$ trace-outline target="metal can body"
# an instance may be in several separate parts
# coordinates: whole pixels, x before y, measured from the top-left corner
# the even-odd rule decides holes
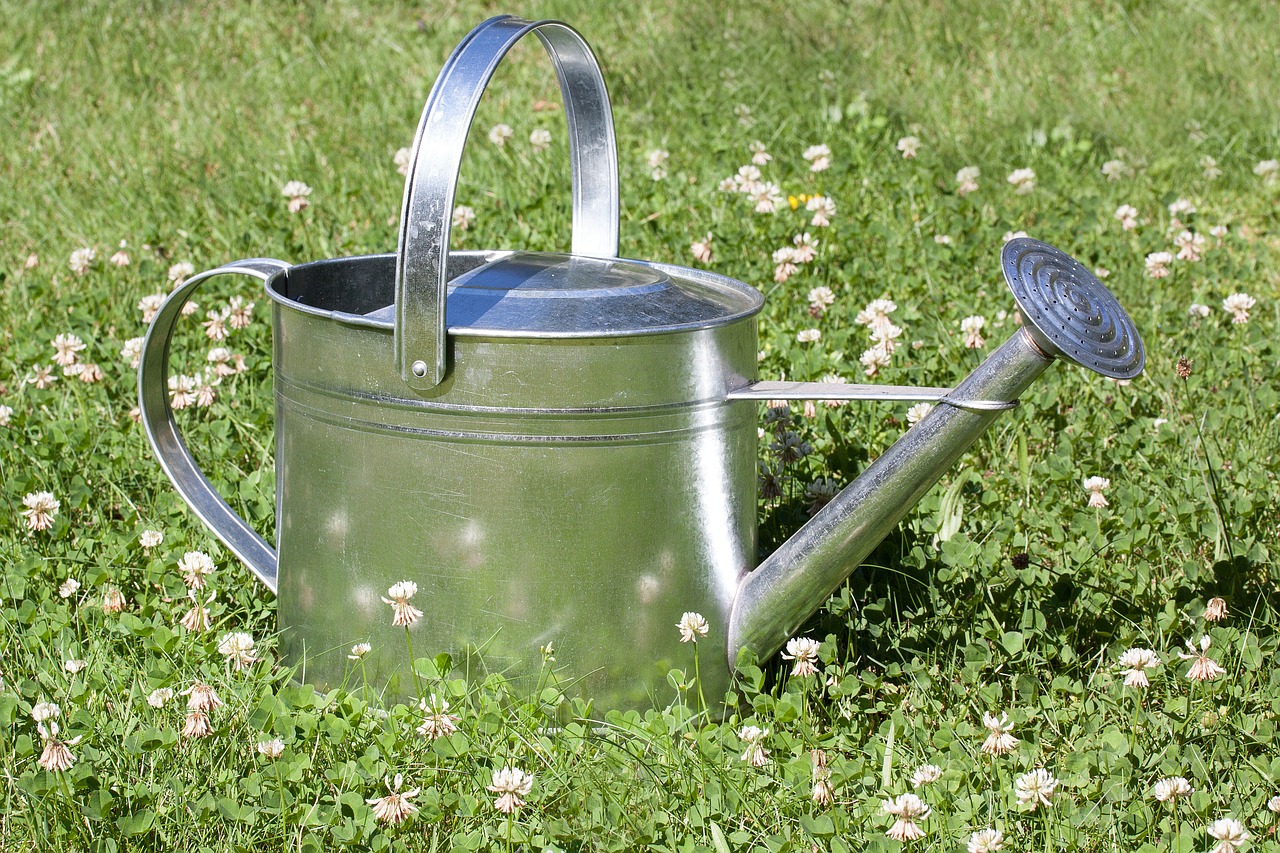
[[[346,656],[355,642],[373,645],[362,665],[369,679],[401,695],[413,691],[407,659],[447,653],[470,678],[501,672],[531,691],[550,674],[607,707],[642,707],[670,699],[667,671],[692,666],[692,650],[680,643],[676,625],[684,611],[700,611],[713,626],[699,659],[705,694],[716,697],[729,685],[725,638],[733,595],[755,558],[756,426],[753,404],[725,401],[726,393],[754,378],[757,336],[754,316],[711,328],[624,337],[549,340],[452,335],[449,379],[428,396],[414,393],[391,371],[392,328],[362,321],[347,303],[335,314],[333,299],[383,301],[377,289],[391,287],[390,255],[295,266],[268,282],[274,306],[280,628],[286,661],[304,666],[303,678],[320,687],[335,685],[355,671]],[[417,582],[416,604],[426,615],[408,631],[391,626],[392,610],[381,598],[400,579]],[[555,664],[544,664],[544,650],[552,650]]]

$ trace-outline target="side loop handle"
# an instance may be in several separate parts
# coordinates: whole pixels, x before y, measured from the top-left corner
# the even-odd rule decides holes
[[[619,207],[617,150],[609,98],[599,65],[589,46],[575,30],[560,21],[530,22],[514,16],[498,16],[485,21],[467,35],[444,65],[430,93],[416,132],[403,201],[397,254],[394,335],[395,369],[410,387],[424,392],[437,386],[446,378],[446,334],[447,260],[459,169],[466,139],[480,99],[497,67],[513,45],[530,32],[536,33],[554,65],[564,103],[572,174],[573,224],[572,253],[607,258],[617,255]]]
[[[139,365],[138,382],[139,406],[145,433],[164,470],[184,500],[207,527],[274,593],[277,588],[277,553],[258,533],[236,514],[203,474],[184,443],[172,413],[168,388],[168,364],[171,339],[182,309],[197,286],[207,279],[224,274],[245,274],[265,281],[290,265],[275,259],[248,259],[225,265],[190,278],[170,294],[153,319],[143,344]]]

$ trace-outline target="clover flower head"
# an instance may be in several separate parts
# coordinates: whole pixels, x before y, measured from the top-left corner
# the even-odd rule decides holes
[[[814,639],[797,637],[789,640],[786,647],[786,651],[782,654],[782,659],[795,661],[791,674],[795,676],[805,677],[816,674],[818,670],[817,666],[820,643]]]
[[[1179,776],[1163,778],[1156,782],[1152,789],[1152,794],[1158,802],[1166,803],[1191,795],[1194,790],[1186,778]]]
[[[685,643],[692,642],[696,643],[699,638],[707,636],[709,629],[708,623],[699,612],[684,612],[676,626],[680,632],[681,642]]]
[[[391,605],[393,609],[393,627],[409,627],[419,621],[424,613],[409,603],[409,599],[417,593],[417,584],[412,581],[405,580],[393,584],[389,589],[386,597],[382,598],[383,603]]]
[[[1038,768],[1018,777],[1015,782],[1015,793],[1020,804],[1029,804],[1033,811],[1042,806],[1050,806],[1057,786],[1059,782],[1050,772],[1042,768]]]
[[[499,795],[494,801],[494,806],[500,813],[511,815],[525,804],[523,798],[530,793],[534,777],[517,768],[507,766],[493,773],[493,780],[486,790]]]

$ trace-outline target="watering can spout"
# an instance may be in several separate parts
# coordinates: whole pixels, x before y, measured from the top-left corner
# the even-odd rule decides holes
[[[1078,262],[1050,246],[1026,237],[1007,242],[1002,253],[1002,269],[1020,308],[1024,325],[825,507],[740,583],[733,607],[727,638],[731,666],[745,649],[764,659],[782,647],[999,415],[1000,410],[1012,407],[1022,392],[1058,358],[1068,359],[1110,378],[1131,379],[1141,372],[1144,361],[1143,344],[1132,322],[1107,289]]]

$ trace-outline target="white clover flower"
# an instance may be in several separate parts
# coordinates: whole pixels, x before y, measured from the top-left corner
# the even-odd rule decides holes
[[[60,333],[53,340],[51,344],[55,350],[53,361],[60,366],[67,367],[75,364],[78,359],[78,353],[84,350],[86,346],[80,338],[74,334]]]
[[[981,348],[986,344],[981,332],[986,322],[984,317],[980,315],[972,315],[960,320],[961,331],[964,336],[963,343],[966,348]]]
[[[857,324],[865,326],[873,330],[890,324],[889,315],[897,310],[897,305],[890,299],[876,299],[871,302],[860,312],[856,315],[855,320]]]
[[[529,139],[533,153],[540,154],[548,149],[552,140],[551,132],[543,128],[536,128],[531,133]]]
[[[1280,161],[1273,159],[1259,161],[1253,168],[1253,173],[1263,179],[1265,184],[1270,185],[1275,183],[1280,172]]]
[[[286,183],[281,189],[281,194],[288,199],[288,209],[290,213],[297,213],[310,205],[308,197],[312,191],[311,187],[300,181],[293,180]]]
[[[1196,303],[1192,303],[1188,309],[1189,316],[1199,319],[1207,318],[1210,314],[1210,308],[1206,305]]]
[[[819,195],[812,195],[806,202],[806,210],[814,214],[810,222],[811,227],[829,227],[831,218],[836,214],[836,203],[827,196]]]
[[[131,369],[137,369],[139,366],[142,349],[145,337],[135,337],[126,340],[120,351],[120,357],[128,364]]]
[[[821,331],[815,328],[811,328],[800,331],[797,335],[797,341],[801,343],[810,343],[818,341],[821,337]]]
[[[46,389],[57,381],[57,377],[53,375],[51,367],[41,365],[35,368],[34,373],[25,380],[27,384],[31,384],[38,389]]]
[[[1105,507],[1109,505],[1107,499],[1102,495],[1103,491],[1109,488],[1111,484],[1108,478],[1097,476],[1091,476],[1083,481],[1083,487],[1089,494],[1088,506],[1094,508]]]
[[[916,136],[906,136],[897,141],[896,147],[904,159],[914,159],[917,155],[921,142]]]
[[[916,794],[905,793],[883,802],[880,809],[883,813],[895,816],[896,820],[885,834],[889,837],[902,842],[914,840],[924,837],[925,831],[917,824],[917,820],[923,820],[931,814],[931,807],[923,802]]]
[[[1170,252],[1161,251],[1148,254],[1145,259],[1145,264],[1148,276],[1152,278],[1160,278],[1167,277],[1170,273],[1168,266],[1174,261],[1174,256]]]
[[[267,741],[261,741],[257,742],[255,747],[257,752],[270,760],[275,760],[281,757],[284,751],[285,746],[282,740],[278,738]]]
[[[1007,177],[1007,182],[1012,185],[1016,194],[1023,195],[1028,194],[1033,191],[1035,187],[1036,173],[1031,168],[1020,168],[1010,173]]]
[[[1246,830],[1243,824],[1234,818],[1227,817],[1215,821],[1207,827],[1206,832],[1219,843],[1209,853],[1233,853],[1250,840],[1251,836]]]
[[[1119,664],[1125,674],[1124,685],[1128,687],[1141,688],[1149,688],[1149,681],[1145,670],[1157,668],[1162,662],[1154,650],[1142,648],[1130,648],[1119,658]]]
[[[821,477],[806,486],[804,495],[808,503],[807,509],[810,516],[815,515],[833,499],[840,489],[837,482],[831,478]]]
[[[1206,241],[1204,235],[1184,230],[1174,238],[1175,245],[1179,250],[1177,254],[1178,259],[1190,262],[1197,262],[1201,260]]]
[[[90,247],[83,247],[72,252],[69,258],[69,266],[75,274],[81,276],[87,273],[92,263],[96,257],[96,251]]]
[[[443,699],[439,699],[433,693],[428,700],[424,699],[419,702],[419,709],[423,711],[425,715],[424,722],[417,728],[417,732],[433,740],[450,735],[457,730],[457,723],[461,720],[458,715],[449,713],[450,704]]]
[[[183,738],[201,738],[209,736],[213,731],[211,720],[206,710],[191,709],[186,712],[183,726],[180,733]]]
[[[108,586],[103,595],[102,606],[104,613],[112,614],[122,612],[127,602],[122,592],[116,586]]]
[[[378,798],[367,799],[366,803],[373,807],[374,816],[378,821],[394,825],[399,824],[418,811],[418,807],[412,804],[411,800],[421,792],[416,788],[409,791],[400,792],[403,781],[402,774],[396,773],[394,780],[384,779],[389,791],[388,795]]]
[[[713,236],[711,232],[707,232],[705,236],[700,240],[693,241],[690,246],[690,251],[694,259],[702,263],[708,263],[712,261],[713,257],[713,250],[712,248]]]
[[[665,165],[670,156],[668,151],[661,149],[656,149],[649,151],[646,155],[646,162],[651,171],[651,178],[655,181],[663,180],[668,175]]]
[[[393,156],[393,161],[399,174],[407,176],[411,162],[412,157],[412,153],[410,149],[406,147],[397,150]]]
[[[810,638],[793,638],[787,642],[786,650],[782,655],[783,660],[795,660],[791,675],[795,676],[804,677],[816,674],[818,669],[820,643]]]
[[[816,256],[816,251],[819,241],[812,237],[809,233],[807,232],[797,235],[793,239],[794,247],[793,258],[798,263],[807,263],[812,261]]]
[[[1014,239],[1026,237],[1028,236],[1027,232],[1019,230],[1017,231],[1010,231],[1005,233],[1002,238],[1002,242],[1006,243]]]
[[[185,280],[194,274],[195,270],[194,265],[189,262],[181,262],[173,264],[169,267],[167,275],[175,288],[185,282]]]
[[[984,724],[989,733],[980,750],[986,753],[996,755],[1006,754],[1014,750],[1020,741],[1010,733],[1013,727],[1009,724],[1007,713],[1002,713],[999,718],[989,713],[984,713]]]
[[[826,309],[834,304],[836,297],[829,287],[822,286],[810,290],[808,296],[810,312],[816,316],[825,313]]]
[[[218,645],[218,652],[231,661],[237,671],[252,665],[257,659],[255,649],[255,642],[251,634],[244,632],[233,632],[222,638]]]
[[[821,806],[830,806],[834,801],[834,788],[831,782],[831,773],[825,751],[818,749],[811,750],[813,784],[812,801]]]
[[[499,795],[494,801],[494,806],[500,813],[511,815],[525,804],[523,798],[530,793],[534,777],[517,768],[504,767],[494,772],[492,784],[486,787],[488,791]]]
[[[1113,217],[1121,223],[1123,230],[1131,230],[1136,228],[1138,224],[1138,217],[1139,213],[1136,208],[1128,204],[1122,204],[1116,210]]]
[[[763,142],[757,140],[750,143],[749,148],[752,155],[752,163],[759,166],[767,165],[772,159],[772,155],[767,152],[766,147]]]
[[[1196,208],[1189,199],[1179,198],[1168,206],[1168,210],[1171,217],[1176,218],[1182,215],[1188,215],[1196,213]]]
[[[200,551],[187,551],[177,564],[177,568],[183,575],[186,586],[192,589],[201,589],[205,587],[207,577],[217,568],[210,556]]]
[[[61,712],[60,708],[57,704],[49,702],[41,702],[34,705],[31,712],[32,720],[38,723],[45,722],[59,716]]]
[[[24,269],[35,269],[39,264],[39,258],[37,254],[33,253],[28,255],[24,263]]]
[[[676,626],[679,630],[682,643],[692,642],[696,643],[699,637],[706,637],[710,628],[702,615],[695,612],[685,612]]]
[[[830,165],[831,151],[827,145],[823,144],[819,144],[808,147],[803,154],[803,158],[811,163],[810,170],[813,172],[820,172],[828,169]]]
[[[26,519],[26,525],[29,530],[38,531],[49,530],[52,526],[61,504],[50,492],[42,491],[28,494],[23,498],[23,503],[26,508],[20,512]]]
[[[1123,161],[1117,159],[1113,159],[1105,162],[1101,168],[1102,174],[1110,181],[1120,181],[1128,172],[1128,168]]]
[[[174,697],[174,691],[170,688],[166,687],[164,688],[158,688],[152,691],[147,697],[146,701],[149,706],[156,708],[161,708]]]
[[[64,661],[63,667],[68,673],[77,674],[87,668],[89,664],[86,660],[73,658]]]
[[[1223,310],[1233,314],[1233,324],[1243,324],[1249,320],[1249,312],[1257,303],[1256,299],[1245,293],[1234,293],[1225,298],[1222,303]]]
[[[472,207],[464,205],[459,205],[454,208],[452,216],[452,226],[460,231],[466,231],[470,226],[476,217],[476,212]]]
[[[891,355],[884,347],[876,345],[863,352],[859,359],[864,369],[865,374],[870,377],[877,375],[880,369],[889,367],[891,360]]]
[[[956,193],[960,196],[964,196],[979,189],[978,179],[981,174],[979,167],[975,166],[966,166],[957,171],[955,178],[957,183]]]
[[[511,138],[514,134],[513,129],[508,125],[504,123],[499,123],[489,130],[488,137],[490,142],[499,147],[505,146],[507,140]]]
[[[909,425],[913,426],[921,420],[933,409],[933,404],[925,402],[921,402],[915,404],[908,409],[906,415],[906,419]]]
[[[119,248],[109,259],[109,263],[118,267],[125,267],[130,265],[131,261],[129,254],[126,250],[127,244],[125,240],[120,240]]]
[[[1219,665],[1216,661],[1208,657],[1207,653],[1211,643],[1210,636],[1206,634],[1201,637],[1199,651],[1189,638],[1186,643],[1190,653],[1179,652],[1179,657],[1184,660],[1193,660],[1192,664],[1186,675],[1188,679],[1196,681],[1213,681],[1225,674],[1226,670]]]
[[[1180,777],[1163,778],[1156,782],[1152,789],[1152,794],[1157,801],[1165,803],[1191,795],[1194,790],[1186,778]]]
[[[1225,620],[1228,615],[1228,610],[1226,600],[1220,597],[1213,597],[1207,602],[1204,617],[1207,621],[1218,622]]]
[[[1042,805],[1051,806],[1055,790],[1059,782],[1048,770],[1038,768],[1018,777],[1015,783],[1015,793],[1020,804],[1029,804],[1033,811]]]
[[[994,853],[1003,849],[1003,834],[999,829],[986,828],[975,832],[971,835],[967,845],[968,853]]]
[[[66,599],[71,597],[77,593],[81,587],[80,581],[73,578],[69,578],[63,582],[59,588],[58,593],[60,597]]]
[[[37,722],[37,729],[43,741],[43,750],[38,762],[44,769],[50,772],[58,772],[68,770],[74,765],[76,759],[69,748],[78,744],[82,736],[67,740],[59,739],[59,725],[54,721],[49,719],[47,727],[44,722]]]
[[[768,730],[752,725],[742,726],[738,733],[739,738],[747,743],[748,747],[740,760],[754,767],[761,767],[768,763],[769,752],[762,744],[768,734]]]
[[[1214,180],[1222,175],[1222,171],[1214,157],[1206,155],[1199,159],[1199,166],[1201,167],[1203,177],[1208,180]]]
[[[912,777],[911,782],[912,786],[917,788],[926,785],[934,783],[941,779],[943,772],[942,768],[936,765],[930,764],[925,764],[917,768]]]
[[[357,661],[362,659],[372,651],[372,645],[366,642],[353,645],[348,656],[349,660]]]
[[[0,404],[0,427],[9,427],[13,411],[12,407],[6,405]]]
[[[145,550],[149,550],[160,545],[163,541],[163,533],[155,530],[144,530],[139,537],[139,544]]]
[[[779,187],[774,182],[763,182],[755,186],[748,194],[755,205],[755,213],[770,214],[775,213],[785,201]]]
[[[223,702],[212,687],[204,682],[197,681],[180,693],[188,697],[187,708],[193,711],[210,711],[222,706]]]
[[[1274,813],[1280,813],[1280,794],[1269,799],[1267,803],[1267,808]]]
[[[164,302],[166,297],[162,294],[152,294],[142,298],[138,304],[138,310],[142,312],[144,323],[150,323]]]
[[[216,592],[211,592],[206,601],[202,604],[198,598],[198,592],[194,589],[189,589],[187,598],[192,602],[192,606],[179,621],[178,625],[191,632],[200,632],[207,631],[211,625],[211,618],[207,605],[213,602],[216,597]]]
[[[410,627],[422,618],[423,613],[408,602],[417,593],[417,586],[415,582],[405,580],[396,583],[390,587],[387,594],[390,598],[382,598],[383,603],[393,606],[393,618],[392,625],[396,627]]]

